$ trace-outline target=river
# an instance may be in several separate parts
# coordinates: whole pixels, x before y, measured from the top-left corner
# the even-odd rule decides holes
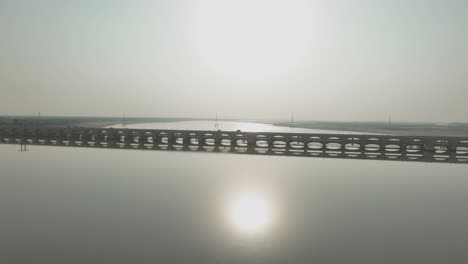
[[[248,122],[219,121],[216,127],[216,123],[212,121],[179,121],[175,122],[145,123],[130,124],[126,125],[125,128],[144,129],[161,129],[184,130],[212,130],[233,131],[240,130],[244,132],[272,132],[295,133],[319,133],[342,134],[371,134],[369,133],[355,132],[331,130],[325,130],[278,126],[269,124]],[[107,127],[116,128],[123,128],[122,124],[118,124]]]
[[[200,153],[31,146],[27,152],[19,152],[19,145],[0,145],[0,263],[306,263],[468,263],[468,165],[381,161],[374,161]],[[127,125],[134,128],[210,129],[211,123],[190,123],[141,124]],[[244,131],[264,129],[288,129],[259,124],[230,124],[220,124],[223,130],[240,129]]]

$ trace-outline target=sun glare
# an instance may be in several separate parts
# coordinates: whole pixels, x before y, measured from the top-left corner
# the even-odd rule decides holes
[[[255,123],[240,123],[238,127],[236,128],[244,132],[252,132],[265,131],[271,130],[271,126],[270,125]]]
[[[264,0],[252,1],[246,0],[230,1],[206,0],[197,9],[194,21],[192,22],[195,44],[205,62],[221,73],[241,77],[258,77],[286,72],[289,68],[302,61],[305,51],[310,45],[310,36],[311,24],[307,1],[301,0],[290,2]]]
[[[241,232],[247,234],[255,234],[265,232],[271,224],[272,220],[272,214],[270,206],[264,198],[259,195],[255,194],[244,194],[235,199],[232,204],[230,208],[230,220],[236,229]]]

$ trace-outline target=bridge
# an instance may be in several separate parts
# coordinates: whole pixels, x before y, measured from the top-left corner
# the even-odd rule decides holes
[[[96,128],[70,127],[6,127],[0,129],[0,143],[7,144],[20,144],[22,150],[28,145],[58,146],[121,149],[206,152],[305,157],[336,158],[378,160],[433,162],[468,164],[468,137],[399,136],[387,135],[328,134],[267,132],[215,131],[136,129]]]

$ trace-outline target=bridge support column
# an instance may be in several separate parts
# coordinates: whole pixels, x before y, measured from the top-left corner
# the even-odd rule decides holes
[[[26,141],[25,139],[21,139],[20,142],[20,151],[27,151],[27,146]]]
[[[248,134],[250,135],[247,135],[247,152],[250,153],[256,153],[255,149],[256,147],[256,136],[252,134]]]

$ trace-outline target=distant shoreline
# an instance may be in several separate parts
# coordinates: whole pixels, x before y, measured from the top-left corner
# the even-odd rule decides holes
[[[376,123],[368,122],[357,123],[331,122],[296,122],[292,123],[288,122],[289,123],[274,123],[275,126],[287,126],[297,128],[331,130],[338,130],[342,131],[366,133],[384,134],[406,136],[443,136],[466,137],[468,136],[468,124],[450,124],[443,126],[435,124],[400,123],[389,124],[387,123]]]
[[[223,119],[219,119],[220,122],[241,122],[269,124],[275,126],[297,128],[336,131],[344,131],[360,133],[383,134],[409,136],[443,136],[468,137],[468,123],[450,123],[446,124],[422,123],[395,123],[373,122],[318,122],[314,121],[282,122],[275,122],[255,120]],[[0,116],[0,127],[17,126],[63,127],[67,126],[92,127],[97,127],[102,128],[112,126],[118,126],[124,122],[128,125],[142,123],[159,123],[199,121],[216,121],[212,119],[169,118],[124,118],[89,117],[11,117]]]

